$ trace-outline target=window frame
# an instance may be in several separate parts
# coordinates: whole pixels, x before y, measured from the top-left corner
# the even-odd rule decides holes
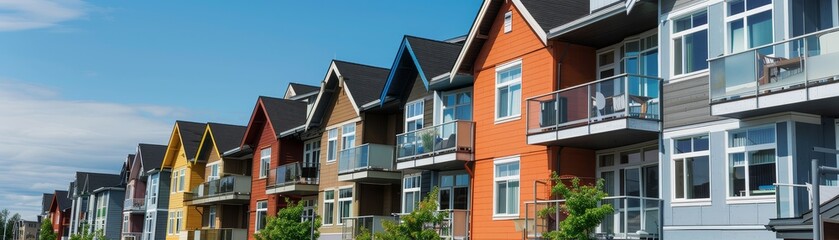
[[[179,182],[178,188],[179,186],[178,192],[185,192],[186,190],[185,182],[186,180],[185,173],[186,167],[179,169]]]
[[[348,123],[341,125],[341,143],[340,150],[345,150],[354,147],[356,147],[357,138],[356,137],[356,131],[357,127],[355,122],[350,122],[352,123]],[[351,136],[352,140],[348,141]],[[352,131],[348,131],[346,130],[351,129]]]
[[[425,105],[424,98],[412,101],[405,104],[404,115],[404,122],[403,126],[404,132],[408,132],[409,122],[414,121],[419,121],[420,127],[411,131],[419,130],[425,127],[424,120],[425,111],[424,109]],[[409,116],[409,111],[410,107],[416,108],[418,104],[420,108],[420,113],[416,116]]]
[[[322,226],[330,226],[335,225],[335,204],[336,206],[335,189],[324,190],[323,198],[324,200],[323,214],[322,212],[323,217]],[[328,193],[332,193],[330,198],[328,198]],[[327,209],[329,209],[329,213],[327,213]],[[329,208],[326,208],[328,204]],[[331,220],[328,223],[327,220]]]
[[[267,216],[268,218],[267,212],[268,208],[268,204],[267,200],[256,201],[256,208],[254,216],[255,216],[254,229],[254,233],[259,233],[260,229],[260,222],[261,224],[260,218],[260,214],[265,214],[266,225],[267,227]],[[259,206],[264,203],[264,207]]]
[[[336,127],[327,130],[327,153],[326,162],[329,163],[334,162],[337,160],[338,150],[337,142],[338,136],[338,128]]]
[[[748,25],[747,18],[754,15],[762,13],[768,10],[771,14],[770,19],[770,24],[772,24],[770,35],[772,39],[770,43],[775,43],[775,31],[774,20],[776,16],[774,5],[774,1],[772,1],[768,4],[751,10],[747,9],[747,0],[743,0],[744,8],[744,12],[729,16],[730,7],[729,6],[729,2],[724,2],[723,7],[723,13],[724,17],[723,21],[724,43],[724,55],[731,55],[748,51],[752,49],[759,49],[760,46],[752,47],[748,47],[749,38],[748,37]],[[744,45],[743,50],[734,52],[731,45],[730,23],[737,20],[743,20],[743,36]]]
[[[698,74],[709,71],[710,65],[706,60],[706,68],[689,72],[685,70],[686,65],[684,59],[685,55],[683,51],[681,59],[676,59],[675,43],[677,38],[682,42],[683,49],[684,51],[684,41],[686,37],[702,31],[706,31],[706,56],[708,56],[710,43],[708,15],[708,11],[707,7],[703,7],[703,8],[682,14],[670,19],[670,40],[669,44],[671,51],[670,58],[671,62],[670,67],[670,74],[671,78],[678,78]],[[706,19],[705,24],[696,27],[692,26],[689,28],[676,33],[676,22],[689,17],[693,21],[693,16],[702,12],[705,12]],[[676,73],[675,68],[675,62],[680,60],[682,68],[682,73]]]
[[[493,163],[493,200],[492,215],[494,219],[503,219],[518,218],[520,213],[521,207],[520,208],[521,202],[521,163],[520,156],[510,156],[512,157],[507,157],[495,159]],[[505,181],[508,185],[512,182],[516,182],[519,184],[518,191],[518,202],[516,205],[515,213],[504,212],[506,213],[500,213],[497,205],[499,197],[499,191],[498,184]],[[499,165],[511,164],[512,163],[518,164],[518,174],[515,176],[505,176],[501,177],[497,176],[498,171],[497,169]]]
[[[457,121],[457,120],[472,121],[474,118],[474,95],[471,87],[467,88],[449,91],[441,92],[440,97],[440,122],[437,124],[441,124],[448,123],[445,119],[445,111],[452,108],[453,114],[453,120],[449,121],[448,122]],[[468,108],[470,119],[464,119],[458,118],[457,113],[458,109]],[[469,103],[458,103],[458,97],[462,94],[468,94],[469,98]],[[446,97],[453,96],[455,99],[455,104],[450,106],[446,106]]]
[[[703,134],[698,134],[671,138],[670,141],[671,150],[670,161],[670,186],[671,191],[670,198],[673,203],[709,203],[713,197],[713,189],[712,164],[710,156],[711,150],[711,137],[709,133],[705,133]],[[698,157],[708,157],[708,162],[709,190],[707,198],[687,198],[686,191],[681,199],[677,197],[676,178],[676,161],[679,160],[685,161],[688,159]],[[676,149],[678,140],[685,140],[690,138],[691,146],[691,152],[678,153]],[[694,138],[705,137],[708,139],[708,149],[696,151]],[[683,190],[687,191],[688,188],[686,179],[683,179]],[[683,164],[683,169],[688,167]],[[682,170],[686,173],[686,169]]]
[[[339,225],[344,225],[344,221],[343,220],[344,216],[342,216],[343,210],[342,212],[343,207],[341,203],[344,202],[349,202],[348,208],[349,208],[348,216],[345,217],[349,217],[348,218],[353,216],[353,198],[355,194],[354,192],[354,188],[351,186],[345,186],[347,187],[342,187],[340,188],[336,191],[338,196],[337,199],[337,204],[338,208],[337,215],[337,219],[336,224]],[[346,190],[349,189],[350,195],[349,197],[341,197],[340,194],[342,190]]]
[[[408,193],[413,193],[417,196],[420,196],[418,200],[421,200],[421,182],[422,178],[421,173],[417,173],[413,174],[407,174],[403,177],[402,182],[402,201],[401,212],[405,214],[409,213],[417,208],[416,206],[412,207],[411,211],[407,211],[407,201],[406,203]],[[416,179],[416,186],[412,183],[410,188],[406,187],[410,178],[413,183]],[[414,200],[417,200],[415,196]]]
[[[220,179],[222,174],[221,171],[222,171],[221,166],[221,161],[217,161],[212,163],[207,164],[207,168],[209,168],[209,172],[207,175],[207,182]]]
[[[260,150],[260,154],[259,175],[259,179],[263,179],[268,177],[270,170],[270,165],[271,159],[273,152],[272,147],[268,146],[261,149]],[[265,154],[266,152],[267,150],[267,154]]]
[[[513,21],[512,10],[508,10],[504,15],[504,21],[503,30],[505,34],[508,33],[510,33],[512,30],[512,23]]]
[[[320,153],[321,149],[320,145],[320,139],[316,138],[315,139],[309,140],[304,143],[304,163],[314,164],[315,165],[319,162],[320,158]]]
[[[750,177],[749,168],[751,160],[748,155],[751,152],[766,150],[773,150],[775,154],[774,159],[775,183],[771,184],[776,184],[779,178],[778,163],[778,141],[777,126],[774,124],[763,125],[744,127],[725,131],[725,150],[726,196],[727,203],[732,204],[732,203],[771,202],[775,202],[777,193],[777,186],[772,194],[752,196],[749,188],[750,182]],[[774,141],[769,143],[731,147],[731,137],[733,134],[747,132],[760,129],[771,129]],[[745,196],[732,196],[732,182],[731,175],[732,167],[731,162],[732,160],[731,155],[737,153],[744,153],[744,178]]]
[[[494,120],[496,124],[503,122],[516,120],[521,118],[521,109],[523,105],[521,102],[523,99],[523,64],[522,59],[517,59],[500,65],[495,68],[494,101]],[[500,95],[502,87],[507,89],[509,98],[507,104],[508,110],[510,111],[509,115],[502,116],[499,108],[501,102]],[[518,78],[514,78],[507,82],[499,83],[501,74],[506,72],[515,70],[518,69],[520,73]],[[515,85],[519,85],[519,103],[517,111],[514,111],[513,102],[515,97],[509,89]]]

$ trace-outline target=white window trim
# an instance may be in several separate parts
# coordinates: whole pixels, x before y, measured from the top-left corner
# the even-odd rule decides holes
[[[417,173],[413,174],[407,174],[403,177],[402,182],[402,188],[403,186],[402,195],[402,203],[401,212],[404,213],[409,213],[407,212],[406,211],[405,204],[407,199],[406,195],[410,192],[415,192],[421,194],[421,179],[422,181],[421,173]],[[419,178],[420,182],[419,186],[416,186],[412,188],[404,188],[405,183],[405,179],[406,180],[410,178],[415,178],[415,177]]]
[[[711,142],[710,133],[703,134],[697,134],[679,137],[670,138],[670,148],[672,153],[669,160],[670,169],[669,169],[671,178],[670,181],[670,197],[672,205],[677,206],[701,206],[710,205],[713,198],[713,178],[711,175],[713,165],[710,158]],[[706,155],[709,159],[709,197],[707,198],[690,199],[684,198],[676,198],[675,171],[675,161],[678,159],[685,159],[695,157],[700,157]],[[689,139],[702,136],[707,136],[709,143],[708,150],[700,151],[695,151],[687,153],[676,153],[676,140]],[[688,186],[684,186],[686,190]]]
[[[498,158],[493,161],[493,179],[492,183],[493,187],[492,205],[493,203],[492,212],[493,220],[505,220],[518,218],[521,211],[520,206],[519,207],[518,212],[514,214],[507,213],[505,214],[497,214],[497,203],[498,193],[497,182],[502,181],[519,180],[519,202],[519,206],[521,203],[521,179],[520,181],[522,167],[519,155],[500,158]],[[519,175],[514,177],[510,176],[502,177],[496,177],[497,172],[496,169],[497,165],[502,164],[512,163],[517,161],[519,165]]]
[[[338,157],[339,148],[337,140],[339,135],[338,131],[338,127],[336,127],[326,130],[327,138],[326,159],[327,164],[328,163],[332,163],[336,161]],[[332,158],[330,159],[329,153],[330,149],[330,144],[334,144],[334,152]],[[329,137],[329,133],[334,130],[334,137]]]
[[[336,189],[332,188],[328,189],[323,190],[324,194],[323,199],[324,205],[323,203],[322,217],[323,219],[327,215],[326,212],[326,204],[331,204],[332,208],[332,213],[329,215],[332,215],[332,222],[328,224],[322,221],[322,226],[332,226],[336,224],[335,217],[337,212],[336,209],[336,205],[337,199],[335,194],[337,193]],[[327,201],[325,192],[332,192],[333,194],[332,199],[328,200]]]
[[[320,158],[320,153],[321,149],[320,145],[320,139],[318,138],[314,138],[316,139],[309,140],[304,143],[304,163],[307,161],[312,164],[316,164],[319,162]],[[305,159],[308,155],[311,159]],[[307,146],[311,146],[311,148],[307,149],[306,148]]]
[[[260,153],[259,172],[259,179],[263,179],[268,177],[269,174],[270,176],[270,166],[271,158],[273,154],[273,150],[271,146],[267,146],[260,149]],[[268,164],[267,169],[263,169],[263,162],[267,159]],[[268,156],[264,156],[263,153],[266,150],[270,151],[269,152]]]
[[[267,215],[268,204],[267,200],[256,201],[256,210],[254,216],[255,216],[254,233],[259,233],[260,229],[258,228],[260,224],[259,217],[259,212],[261,212],[261,211],[266,213],[266,220],[267,222],[268,213]],[[265,202],[265,208],[260,208],[259,206],[260,202]],[[267,227],[267,223],[266,221],[266,225]]]
[[[604,77],[600,75],[600,72],[604,70],[613,69],[613,76],[617,76],[626,72],[626,66],[622,65],[620,62],[626,58],[625,52],[623,58],[621,58],[621,47],[625,46],[629,42],[639,42],[639,57],[644,53],[652,51],[660,51],[657,53],[661,54],[660,50],[661,44],[661,36],[657,30],[653,29],[636,35],[624,38],[621,42],[605,47],[601,48],[596,51],[597,72],[595,74],[598,80],[600,80],[609,77]],[[655,38],[658,42],[655,47],[647,49],[641,49],[644,47],[640,45],[641,40],[650,37],[654,35],[659,35]],[[612,51],[613,63],[607,65],[602,67],[601,68],[599,55],[611,51]],[[658,64],[658,72],[661,76],[661,56],[659,56],[656,64]],[[650,76],[654,78],[658,76]]]
[[[418,120],[424,125],[419,129],[425,128],[424,121],[424,117],[425,111],[424,109],[425,105],[424,98],[422,98],[417,100],[409,102],[405,104],[404,117],[405,118],[404,123],[404,131],[407,132],[408,130],[408,122]],[[409,105],[413,105],[416,104],[421,104],[422,106],[422,113],[417,116],[408,117],[408,107]]]
[[[350,202],[349,211],[349,216],[346,217],[352,217],[354,216],[353,211],[353,200],[356,194],[354,190],[353,186],[342,186],[344,187],[339,187],[335,192],[336,197],[335,195],[336,202],[337,207],[334,209],[337,209],[336,213],[337,217],[335,226],[336,225],[344,225],[344,222],[341,215],[341,202]],[[340,195],[340,191],[345,189],[348,189],[352,192],[352,196],[347,198],[342,198]]]
[[[207,180],[210,181],[220,179],[223,174],[222,173],[222,164],[221,166],[222,161],[220,160],[215,162],[207,164],[206,167],[210,169],[209,170],[207,174]],[[211,179],[212,177],[212,171],[213,167],[217,167],[217,174],[215,179]]]
[[[495,69],[494,99],[493,97],[494,104],[494,118],[495,124],[498,124],[518,120],[521,118],[521,108],[517,114],[503,117],[499,117],[499,88],[513,85],[518,84],[520,85],[520,101],[524,101],[523,86],[524,70],[522,60],[521,58],[499,65]],[[519,79],[504,83],[498,83],[498,73],[509,70],[518,66],[521,70],[521,76]],[[519,107],[521,107],[525,104],[520,103]]]
[[[340,151],[348,149],[348,144],[344,144],[344,142],[347,138],[352,137],[354,138],[351,142],[353,148],[357,146],[356,142],[359,140],[356,137],[357,126],[356,122],[351,122],[353,123],[348,123],[341,126],[341,141],[340,148],[337,152],[336,154],[340,153]],[[353,127],[352,128],[352,132],[348,133],[347,134],[344,130],[349,126]]]
[[[503,30],[505,34],[508,33],[510,33],[512,30],[512,23],[513,21],[512,10],[508,10],[505,14],[504,17]],[[508,20],[509,17],[509,22]]]
[[[704,69],[686,73],[676,74],[675,71],[675,45],[674,43],[676,38],[681,38],[684,42],[684,37],[691,34],[702,31],[708,31],[706,34],[708,46],[706,46],[706,51],[709,51],[710,41],[710,34],[708,26],[709,26],[708,12],[707,7],[678,15],[669,20],[670,22],[669,33],[670,37],[669,45],[671,53],[669,57],[670,61],[670,75],[671,81],[675,78],[681,79],[690,76],[698,75],[702,73],[708,73],[710,69],[710,63],[705,63],[709,65]],[[694,14],[701,12],[702,11],[706,11],[706,22],[703,26],[689,28],[678,33],[674,33],[676,20],[679,20],[685,17],[690,17]],[[682,62],[683,73],[685,66],[683,59],[678,60]]]
[[[726,130],[724,135],[725,139],[725,174],[726,190],[726,204],[740,204],[763,203],[776,203],[777,187],[775,193],[770,195],[754,196],[741,196],[743,197],[730,196],[731,188],[731,183],[730,174],[731,169],[730,162],[730,153],[747,153],[753,151],[771,149],[775,149],[775,172],[776,184],[779,178],[777,150],[778,148],[777,144],[778,140],[777,131],[777,126],[774,124],[768,124],[764,125],[758,125]],[[775,136],[775,142],[770,144],[764,144],[748,146],[730,147],[730,133],[746,131],[753,129],[768,128],[766,127],[771,127]],[[748,161],[746,164],[746,185],[748,188]]]
[[[772,3],[750,10],[746,10],[743,12],[732,16],[728,16],[729,9],[727,1],[724,1],[723,8],[723,13],[724,19],[723,24],[724,45],[723,56],[726,56],[752,50],[753,48],[748,47],[747,25],[748,26],[746,17],[769,10],[771,11],[771,18],[772,30],[771,35],[773,44],[775,41],[775,27],[774,20],[777,15],[774,8],[774,0]],[[731,46],[729,36],[730,38],[730,22],[734,21],[739,19],[743,19],[744,35],[744,50],[737,52],[730,52]]]
[[[444,112],[447,108],[444,102],[446,96],[454,95],[456,99],[458,94],[465,93],[469,93],[471,99],[469,104],[461,104],[459,105],[455,104],[454,108],[464,107],[468,105],[472,111],[470,114],[473,118],[469,120],[474,120],[474,93],[472,87],[465,87],[465,88],[448,91],[442,92],[440,94],[440,103],[439,116],[440,114],[439,121],[435,124],[438,125],[443,124]],[[456,116],[456,110],[455,113]]]

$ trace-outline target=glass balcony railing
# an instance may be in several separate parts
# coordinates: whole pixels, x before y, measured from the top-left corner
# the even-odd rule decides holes
[[[339,174],[343,173],[347,173],[365,170],[393,170],[393,146],[389,145],[371,144],[362,145],[347,149],[342,150],[339,155]]]
[[[473,135],[474,129],[474,123],[470,121],[457,120],[455,121],[441,124],[397,135],[397,161],[425,155],[434,154],[446,153],[458,151],[472,151],[474,143],[474,139]]]
[[[793,218],[798,217],[805,212],[810,211],[811,203],[809,188],[807,185],[799,184],[783,184],[775,183],[775,190],[777,218]]]
[[[343,221],[344,224],[342,228],[342,239],[349,240],[356,239],[358,235],[365,231],[369,231],[371,234],[371,236],[384,231],[382,224],[383,220],[384,221],[398,222],[398,218],[393,216],[361,216],[357,217],[352,217],[344,218]]]
[[[203,229],[195,230],[193,234],[193,240],[238,240],[247,238],[247,229],[222,228],[223,229]]]
[[[839,68],[835,67],[839,59],[839,28],[834,28],[755,48],[741,52],[710,59],[710,102],[716,102],[736,99],[804,87],[829,81],[839,80]]]
[[[249,194],[251,190],[251,176],[228,176],[222,178],[202,183],[194,188],[193,187],[191,199],[193,200],[200,198],[216,196],[235,192],[238,193]]]
[[[660,239],[662,231],[662,199],[632,196],[605,197],[600,204],[610,204],[615,212],[601,220],[601,224],[596,228],[592,237],[599,239]],[[544,233],[558,229],[561,221],[568,216],[561,211],[561,205],[565,204],[565,199],[525,203],[525,218],[524,227],[528,238],[538,238]]]
[[[661,88],[661,82],[659,78],[636,75],[623,74],[620,75],[577,86],[571,87],[547,94],[527,99],[527,125],[528,133],[538,133],[546,131],[552,131],[560,128],[578,126],[618,118],[634,118],[660,120],[661,116],[660,104]]]
[[[307,163],[295,162],[282,165],[273,170],[269,171],[268,182],[268,186],[271,187],[285,186],[295,184],[318,184],[319,180],[318,175],[319,163]]]
[[[123,206],[125,211],[144,211],[145,209],[145,199],[143,198],[129,198],[131,199],[126,199]]]

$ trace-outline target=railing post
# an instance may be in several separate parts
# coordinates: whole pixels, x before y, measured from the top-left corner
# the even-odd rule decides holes
[[[592,98],[595,96],[592,96],[591,89],[591,85],[589,84],[590,85],[586,85],[586,90],[585,97],[586,95],[587,108],[586,112],[587,116],[586,122],[587,126],[591,121],[592,116]]]
[[[628,235],[628,230],[629,232],[628,225],[628,202],[626,196],[624,196],[623,200],[623,204],[622,209],[623,207],[623,225],[624,227],[622,232],[623,232],[624,237],[625,239]]]
[[[630,117],[629,113],[630,105],[629,106],[630,100],[629,86],[630,80],[629,82],[631,75],[627,75],[623,77],[624,93],[623,92],[624,97],[623,104],[625,104],[624,107],[624,116],[622,117]]]

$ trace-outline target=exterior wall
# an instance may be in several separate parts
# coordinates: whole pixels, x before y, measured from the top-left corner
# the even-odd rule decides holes
[[[123,222],[123,218],[122,209],[123,209],[125,190],[109,190],[108,193],[108,205],[107,209],[106,218],[105,228],[103,231],[107,239],[119,239],[121,236]]]
[[[192,189],[203,182],[204,170],[204,164],[190,164],[186,158],[184,147],[180,144],[178,144],[176,158],[172,166],[172,171],[186,168],[185,175],[185,182],[183,192],[170,192],[169,197],[169,212],[182,211],[183,215],[182,219],[183,223],[181,231],[189,231],[201,228],[201,216],[198,210],[194,208],[186,206],[184,203],[184,195],[192,191]],[[180,234],[169,234],[166,239],[171,240],[180,239]],[[170,186],[174,188],[178,186]]]
[[[428,127],[433,125],[434,114],[433,109],[434,105],[433,98],[433,93],[428,91],[425,86],[423,81],[419,75],[417,75],[413,83],[410,93],[408,94],[407,103],[413,102],[420,99],[424,99],[423,104],[424,109],[423,124],[424,127]],[[404,117],[404,106],[403,104],[402,115]],[[404,129],[404,121],[401,127]]]
[[[161,240],[166,238],[167,234],[167,223],[169,204],[169,199],[171,183],[171,173],[168,169],[160,172],[153,173],[149,175],[149,179],[154,177],[158,177],[158,188],[154,189],[150,188],[147,189],[147,196],[149,196],[146,200],[147,205],[145,217],[148,218],[150,217],[152,221],[150,225],[145,227],[150,231],[151,234],[145,234],[144,232],[143,240]],[[156,191],[158,194],[157,200],[153,204],[149,199],[152,195],[152,191]]]
[[[248,227],[249,225],[248,236],[249,239],[255,239],[253,235],[256,225],[256,209],[258,201],[268,201],[268,215],[273,216],[277,211],[276,203],[277,199],[276,195],[266,195],[267,176],[264,178],[260,178],[260,167],[261,150],[271,146],[271,159],[269,171],[276,168],[278,166],[277,162],[272,159],[279,159],[279,142],[276,138],[275,132],[268,122],[263,122],[259,128],[261,133],[257,143],[248,143],[254,147],[252,163],[252,183],[251,198],[248,213],[249,211]]]

